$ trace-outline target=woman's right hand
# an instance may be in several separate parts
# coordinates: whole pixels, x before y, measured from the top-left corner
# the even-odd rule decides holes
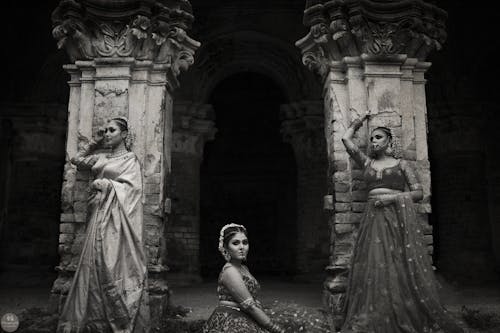
[[[369,112],[366,112],[365,114],[358,116],[360,117],[352,121],[350,127],[354,129],[355,131],[359,129],[363,124],[364,121],[368,118],[369,114]],[[355,113],[355,114],[359,115],[359,114],[356,109],[352,108],[349,109]]]
[[[103,127],[99,127],[95,136],[95,137],[94,141],[96,145],[101,146],[103,142],[104,138],[105,128]]]

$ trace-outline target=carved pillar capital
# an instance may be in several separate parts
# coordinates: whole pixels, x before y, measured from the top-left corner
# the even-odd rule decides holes
[[[289,104],[281,105],[281,115],[282,119],[281,132],[283,136],[283,140],[291,144],[296,155],[299,167],[303,161],[306,165],[312,159],[321,158],[325,158],[326,150],[324,140],[324,126],[323,105],[323,101],[302,101]]]
[[[200,158],[203,156],[203,148],[205,143],[214,139],[217,129],[215,128],[214,115],[212,105],[189,102],[175,102],[174,107],[173,148],[173,152],[193,154]]]
[[[159,64],[166,64],[172,81],[175,81],[174,87],[178,86],[177,77],[180,72],[187,70],[194,61],[194,53],[201,44],[189,37],[186,32],[194,19],[189,2],[185,0],[178,0],[170,2],[168,6],[161,1],[143,1],[133,0],[108,2],[100,0],[62,0],[52,14],[53,28],[53,37],[58,40],[58,47],[66,49],[72,61],[112,57],[132,57],[138,60],[149,60]]]
[[[382,59],[389,58],[395,55],[404,54],[411,58],[416,58],[421,61],[425,60],[430,52],[435,49],[440,49],[446,38],[445,23],[447,16],[446,12],[433,5],[419,0],[401,1],[393,0],[381,2],[372,0],[364,1],[316,1],[308,2],[304,14],[304,24],[310,28],[309,34],[296,42],[296,46],[301,49],[303,56],[302,60],[305,65],[323,76],[327,73],[330,62],[342,60],[346,56],[350,57],[359,56],[363,54],[378,56]]]

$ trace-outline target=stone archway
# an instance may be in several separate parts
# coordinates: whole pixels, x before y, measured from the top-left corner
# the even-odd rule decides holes
[[[296,221],[296,163],[291,147],[282,140],[280,133],[280,104],[286,101],[283,93],[268,76],[250,72],[242,72],[229,77],[220,83],[213,92],[210,101],[214,108],[218,132],[214,141],[207,144],[201,171],[201,238],[202,272],[205,277],[212,278],[218,274],[223,261],[217,250],[218,233],[222,225],[231,222],[244,224],[250,232],[251,252],[247,263],[258,276],[267,275],[291,274],[295,268],[295,259],[297,230]]]
[[[194,177],[187,175],[198,169],[203,155],[204,144],[213,139],[213,134],[218,130],[216,117],[217,111],[210,102],[210,97],[215,88],[223,81],[239,73],[250,72],[268,77],[284,95],[284,104],[275,109],[277,115],[281,108],[282,120],[281,128],[283,140],[291,144],[295,155],[295,163],[300,166],[297,180],[300,182],[296,212],[299,217],[297,231],[306,235],[295,240],[297,256],[294,269],[296,273],[322,275],[323,269],[327,262],[328,252],[328,240],[312,237],[314,228],[324,228],[325,224],[322,209],[322,197],[326,191],[326,149],[323,132],[323,103],[319,100],[320,90],[313,74],[308,72],[300,63],[300,53],[291,44],[277,38],[255,31],[244,30],[235,32],[210,36],[197,53],[197,60],[192,69],[182,77],[180,90],[176,94],[177,101],[174,106],[174,137],[184,138],[188,130],[197,147],[188,168],[182,161],[177,169],[173,160],[172,178],[174,183],[182,184],[184,179],[191,179],[189,195],[178,186],[173,186],[172,201],[173,218],[167,229],[167,233],[172,241],[170,251],[177,259],[180,253],[194,252],[199,246],[199,214],[183,213],[175,215],[190,205],[195,213],[199,209],[198,176]],[[199,269],[192,267],[173,267],[170,276],[178,281],[182,279],[186,282],[199,280],[198,275]],[[186,161],[184,157],[187,150],[182,148],[179,155],[173,150],[173,158],[179,158]],[[179,256],[194,264],[199,258],[181,256]],[[317,154],[307,154],[307,149],[313,147]],[[186,105],[189,105],[191,115],[186,115]],[[309,167],[315,165],[316,169]]]

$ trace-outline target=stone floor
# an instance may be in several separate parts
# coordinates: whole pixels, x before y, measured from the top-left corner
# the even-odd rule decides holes
[[[500,314],[500,284],[461,287],[443,283],[441,297],[445,305],[454,312],[459,312],[463,306],[490,311]],[[275,300],[299,304],[309,308],[318,308],[322,306],[321,298],[322,292],[320,283],[306,283],[290,282],[273,278],[261,278],[261,300],[265,303],[270,303]],[[204,319],[208,317],[217,303],[216,290],[216,280],[205,282],[190,286],[172,286],[172,303],[191,309],[186,318],[190,320]],[[42,285],[27,287],[16,287],[11,285],[12,281],[8,284],[0,282],[0,316],[8,312],[20,313],[24,309],[32,307],[46,307],[50,290],[50,283],[43,281]]]

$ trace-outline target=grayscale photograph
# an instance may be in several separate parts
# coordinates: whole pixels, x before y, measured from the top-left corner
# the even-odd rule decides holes
[[[45,333],[500,333],[500,107],[500,67],[492,63],[500,51],[497,32],[500,13],[487,4],[452,0],[2,0],[2,50],[3,76],[0,98],[0,332]]]

